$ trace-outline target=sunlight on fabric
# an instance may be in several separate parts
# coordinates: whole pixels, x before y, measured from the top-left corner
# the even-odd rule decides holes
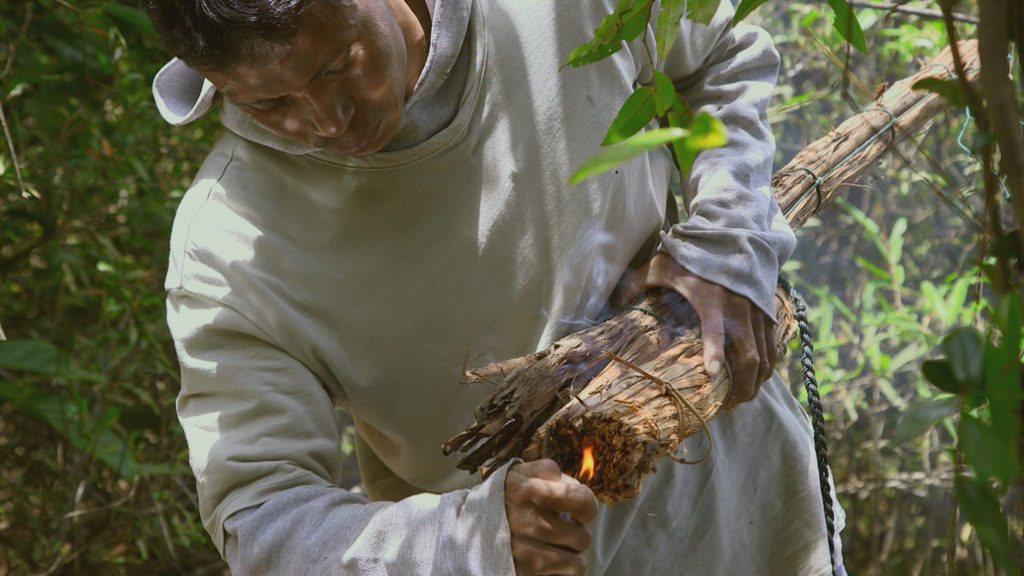
[[[213,447],[220,440],[220,411],[216,411],[205,414],[182,418],[182,425],[186,433],[188,444],[190,460],[198,476],[199,468],[209,461],[209,455]]]

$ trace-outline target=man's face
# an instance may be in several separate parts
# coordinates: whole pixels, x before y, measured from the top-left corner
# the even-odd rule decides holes
[[[292,40],[277,44],[258,44],[248,60],[224,72],[202,71],[221,93],[261,125],[289,139],[352,156],[366,155],[379,150],[394,136],[405,101],[411,93],[425,60],[428,39],[404,0],[314,0],[310,10],[298,18],[299,32]]]

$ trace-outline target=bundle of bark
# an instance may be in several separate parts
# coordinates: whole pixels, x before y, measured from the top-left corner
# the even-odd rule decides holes
[[[611,503],[631,498],[640,492],[644,480],[666,456],[680,462],[700,462],[707,454],[675,456],[684,439],[703,430],[708,436],[708,452],[713,441],[705,423],[717,415],[731,388],[728,369],[710,379],[704,368],[699,321],[689,304],[673,291],[656,290],[599,324],[564,337],[542,351],[466,371],[465,382],[492,385],[495,390],[475,409],[474,423],[442,445],[444,454],[466,453],[457,466],[486,474],[514,458],[556,460],[564,472],[582,479],[602,502]],[[847,120],[828,135],[808,146],[772,178],[773,191],[792,226],[797,228],[832,199],[840,188],[851,184],[886,151],[926,125],[946,104],[932,92],[911,89],[921,78],[949,79],[955,66],[949,47],[918,73],[893,85],[867,110]],[[775,293],[776,343],[781,360],[796,332],[789,292],[781,287]],[[958,46],[966,70],[977,70],[977,43],[968,40]],[[585,453],[593,457],[593,470],[581,471]]]

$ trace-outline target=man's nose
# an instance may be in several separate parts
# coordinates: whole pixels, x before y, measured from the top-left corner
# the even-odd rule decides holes
[[[339,98],[334,95],[324,94],[305,94],[303,98],[303,104],[310,122],[311,122],[317,135],[321,137],[330,138],[338,137],[345,133],[353,113],[353,106],[350,100],[346,98]]]

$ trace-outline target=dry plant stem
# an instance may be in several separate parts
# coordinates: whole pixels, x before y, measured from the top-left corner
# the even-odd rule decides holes
[[[990,132],[990,118],[985,105],[974,86],[967,78],[968,70],[965,60],[957,40],[957,29],[952,16],[953,0],[939,0],[944,17],[945,29],[952,48],[953,64],[969,108],[972,112],[980,132],[986,134]],[[987,237],[983,234],[979,243],[979,254],[986,254],[990,243],[1001,236],[1001,229],[996,198],[997,183],[993,173],[993,143],[986,140],[981,151],[982,172],[984,187],[984,221]],[[997,259],[993,283],[998,294],[1004,294],[1008,289],[1009,272],[1005,260]],[[991,22],[985,21],[979,27],[979,36],[984,36],[986,27],[991,26]],[[981,68],[980,55],[978,65],[972,68]]]
[[[18,46],[25,36],[31,22],[34,12],[34,5],[27,2],[25,16],[20,27],[18,32],[13,41],[8,44],[7,59],[2,72],[0,72],[0,79],[6,78],[12,72],[16,51]]]
[[[848,63],[848,54],[841,58],[823,41],[808,28],[805,27],[800,29],[801,34],[807,39],[812,42],[815,46],[833,65],[842,75],[842,79],[843,87],[841,92],[843,100],[850,104],[854,110],[858,107],[856,102],[848,91],[851,85],[855,87],[858,93],[868,95],[872,93],[869,89],[853,72]],[[848,42],[844,47],[849,48]]]
[[[930,20],[944,19],[942,12],[930,9],[913,7],[895,3],[855,0],[849,0],[850,6],[856,8],[867,8],[907,14]],[[959,13],[953,13],[952,16],[955,21],[972,24],[978,24],[979,19],[973,16]]]
[[[955,574],[955,566],[958,543],[958,504],[955,489],[952,492],[952,501],[950,507],[950,519],[947,531],[947,547],[946,570],[947,575],[952,576]],[[963,456],[959,442],[955,444],[954,463],[954,471],[963,465]],[[957,435],[959,438],[962,431],[962,419],[958,418],[956,426]]]
[[[1019,87],[1024,91],[1024,5],[1018,2],[1016,3],[1011,3],[1011,25],[1013,29],[1013,38],[1016,46],[1018,71],[1018,79]]]
[[[869,108],[845,121],[829,134],[807,146],[772,178],[772,188],[784,214],[795,229],[800,227],[838,194],[841,189],[852,184],[889,149],[909,137],[947,107],[946,101],[934,93],[910,89],[914,83],[924,78],[937,77],[944,79],[949,77],[947,71],[955,67],[952,50],[948,49],[914,75],[894,84]],[[977,81],[979,61],[975,42],[967,41],[960,44],[960,50],[968,64],[965,81]],[[892,127],[885,129],[895,119]]]
[[[992,128],[999,146],[1000,156],[1000,168],[1005,177],[1005,183],[1009,191],[1017,226],[1024,226],[1024,135],[1021,131],[1019,105],[1011,78],[1008,56],[1011,52],[1007,23],[1012,18],[1009,2],[994,0],[980,0],[979,7],[982,23],[979,33],[979,50],[982,64],[981,81],[988,104]],[[1020,253],[1024,255],[1024,234],[1018,236]]]
[[[15,149],[14,144],[4,111],[2,94],[0,96],[0,121],[8,146],[19,187],[23,195],[27,194],[22,177],[18,157]]]

